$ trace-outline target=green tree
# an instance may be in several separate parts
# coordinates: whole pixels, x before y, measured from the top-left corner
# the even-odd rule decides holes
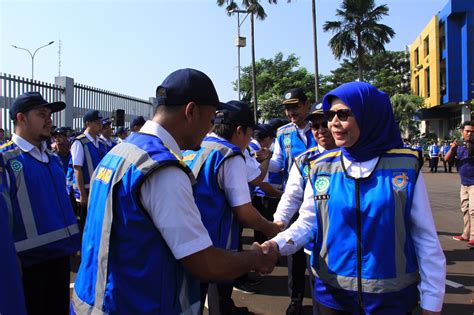
[[[391,101],[393,108],[396,121],[398,121],[401,132],[406,135],[413,136],[417,135],[420,121],[417,111],[424,106],[424,102],[423,98],[415,95],[407,94],[396,94],[391,97]]]
[[[272,118],[271,114],[279,111],[282,112],[281,101],[284,93],[291,88],[300,87],[304,89],[310,101],[314,101],[314,76],[305,67],[300,67],[299,58],[292,54],[285,59],[280,51],[275,57],[269,59],[261,58],[256,63],[256,68],[257,78],[256,76],[258,101],[263,102],[271,98],[279,97],[281,102],[277,105],[270,105],[278,107],[274,110],[267,107],[267,104],[265,108],[258,108],[261,115]],[[242,101],[250,103],[252,96],[252,66],[247,66],[242,68],[240,85],[242,96]],[[233,82],[235,91],[237,84]],[[268,104],[274,104],[273,101]]]
[[[273,95],[265,99],[259,100],[259,117],[261,117],[264,121],[268,121],[273,118],[285,118],[285,117],[282,105],[281,106],[282,101],[282,97],[279,95]]]
[[[326,21],[323,27],[324,31],[331,31],[334,35],[329,42],[330,47],[335,57],[340,60],[342,56],[356,57],[357,59],[359,81],[363,80],[364,73],[367,63],[367,58],[370,54],[385,51],[384,45],[388,43],[395,33],[391,27],[378,23],[383,16],[388,15],[389,10],[386,4],[375,7],[375,0],[343,0],[341,8],[336,10],[336,15],[341,19],[337,21]]]

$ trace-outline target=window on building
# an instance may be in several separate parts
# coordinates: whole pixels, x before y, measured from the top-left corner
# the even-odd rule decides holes
[[[429,36],[427,36],[424,40],[424,57],[428,56],[430,51],[429,42]]]
[[[428,66],[425,70],[425,83],[426,97],[430,97],[430,69]]]
[[[415,95],[422,96],[420,95],[419,82],[419,76],[416,76],[415,79],[415,87],[414,85],[415,91]]]
[[[414,54],[414,60],[415,66],[419,64],[419,49],[417,49],[419,48],[415,49]]]

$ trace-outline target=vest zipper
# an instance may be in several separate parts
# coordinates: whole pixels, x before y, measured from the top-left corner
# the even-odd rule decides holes
[[[361,235],[361,220],[360,197],[360,179],[355,179],[356,202],[357,228],[357,278],[358,296],[359,308],[360,314],[364,314],[364,309],[362,291],[362,253],[361,242],[362,244]]]

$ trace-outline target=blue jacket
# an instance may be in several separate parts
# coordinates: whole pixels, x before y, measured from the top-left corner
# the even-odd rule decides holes
[[[346,175],[340,149],[322,154],[311,162],[310,178],[315,198],[316,215],[315,244],[313,249],[312,266],[316,276],[314,295],[315,299],[322,304],[332,308],[359,313],[363,309],[365,314],[404,314],[411,311],[417,305],[418,297],[417,284],[419,277],[416,254],[410,231],[410,214],[416,181],[418,176],[420,163],[417,152],[410,149],[396,149],[388,151],[382,155],[375,169],[369,177],[362,179],[355,179]]]
[[[237,250],[239,237],[239,222],[234,216],[231,208],[226,198],[224,190],[219,187],[218,180],[218,173],[220,168],[226,159],[239,155],[243,157],[242,151],[236,146],[227,141],[212,137],[205,137],[202,143],[199,151],[185,151],[183,154],[183,159],[192,170],[197,179],[197,183],[193,188],[195,200],[201,214],[201,218],[204,225],[208,231],[214,246],[220,248],[231,250]]]
[[[9,177],[9,185],[4,181],[0,182],[1,190],[9,192],[2,194],[7,203],[7,208],[13,217],[12,230],[15,246],[23,266],[30,266],[57,257],[66,256],[76,252],[79,248],[80,237],[76,220],[66,190],[65,175],[58,157],[48,150],[49,162],[45,163],[38,161],[28,153],[24,152],[12,142],[10,143],[0,149],[0,169],[4,169]]]
[[[300,136],[296,127],[294,123],[290,123],[283,126],[278,129],[277,134],[276,140],[281,148],[281,152],[283,156],[283,163],[282,167],[284,171],[284,182],[286,182],[288,178],[289,172],[293,163],[295,157],[306,151],[308,149],[317,145],[316,140],[309,129],[306,133],[306,144]]]
[[[83,240],[82,259],[75,284],[73,300],[76,314],[158,314],[169,315],[198,313],[199,308],[199,282],[185,271],[181,264],[176,259],[139,199],[140,186],[154,171],[163,166],[176,166],[185,172],[194,180],[190,170],[162,142],[159,138],[152,135],[136,133],[128,137],[127,141],[113,148],[100,163],[91,184],[90,200]]]
[[[84,151],[84,157],[82,169],[83,171],[83,178],[85,189],[89,191],[90,185],[90,180],[95,169],[101,160],[105,155],[107,151],[106,145],[102,141],[98,140],[99,146],[95,147],[93,143],[89,140],[85,134],[81,134],[73,141],[80,141],[83,147]],[[76,199],[79,199],[80,195],[79,190],[76,184],[76,179],[74,174],[74,170],[71,159],[69,164],[67,176],[67,181],[69,190],[73,189],[74,193]]]

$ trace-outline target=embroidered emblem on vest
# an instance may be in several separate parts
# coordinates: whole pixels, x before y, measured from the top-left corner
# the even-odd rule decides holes
[[[291,141],[292,140],[288,137],[285,137],[284,140],[284,144],[286,145],[290,145]]]
[[[319,193],[323,193],[326,192],[329,186],[330,182],[328,177],[326,176],[319,176],[316,181],[315,184],[316,191]]]
[[[190,154],[183,157],[182,160],[184,162],[191,161],[195,158],[196,154],[195,152],[194,154]]]
[[[97,173],[96,178],[96,179],[101,181],[105,183],[105,184],[109,183],[112,173],[112,169],[109,169],[101,166]]]
[[[309,170],[309,166],[307,165],[305,165],[303,169],[303,176],[306,180],[308,178]]]
[[[13,171],[18,172],[22,170],[23,166],[21,162],[15,159],[11,161],[10,160],[10,165]]]
[[[397,190],[402,190],[406,188],[408,184],[409,179],[406,173],[404,171],[403,173],[396,175],[392,180],[393,187]]]

